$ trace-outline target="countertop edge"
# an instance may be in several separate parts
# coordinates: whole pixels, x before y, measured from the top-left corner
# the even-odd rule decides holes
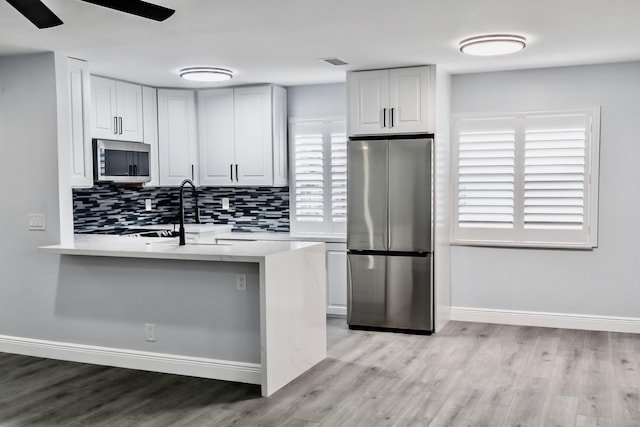
[[[101,247],[101,241],[58,245],[38,246],[38,252],[52,254],[81,256],[91,256],[125,258],[180,260],[226,262],[261,262],[271,255],[289,252],[320,244],[324,242],[251,242],[263,245],[263,253],[251,254],[241,253],[247,249],[235,248],[239,250],[239,254],[227,253],[219,253],[220,250],[228,250],[224,247],[220,248],[203,245],[189,245],[180,247],[159,245],[155,248],[142,242],[136,243],[130,242],[128,247],[115,248],[107,246]]]
[[[52,245],[39,247],[38,250],[43,253],[79,256],[92,256],[122,258],[157,259],[174,260],[197,261],[230,262],[261,262],[269,255],[256,255],[252,256],[242,255],[197,254],[193,253],[152,252],[130,250],[121,250],[90,248],[76,248],[58,245]]]

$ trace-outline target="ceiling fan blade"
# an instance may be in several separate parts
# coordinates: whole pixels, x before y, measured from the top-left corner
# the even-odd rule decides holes
[[[162,22],[174,14],[175,10],[140,0],[83,0],[83,1],[127,13]]]
[[[36,26],[40,29],[48,28],[64,24],[41,0],[5,0]]]

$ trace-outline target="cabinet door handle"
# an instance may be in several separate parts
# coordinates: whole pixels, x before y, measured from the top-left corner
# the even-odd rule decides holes
[[[394,127],[394,108],[391,108],[390,111],[390,128]]]
[[[383,110],[383,115],[382,119],[383,123],[383,128],[386,127],[386,122],[387,110],[385,107]]]
[[[128,165],[128,175],[131,176],[133,175],[133,167],[132,165]]]
[[[236,182],[238,182],[239,175],[238,172],[238,164],[236,164],[235,167]]]
[[[122,117],[117,118],[119,119],[119,134],[123,134],[123,126]]]
[[[230,179],[232,183],[233,181],[233,164],[230,164]]]
[[[133,165],[133,174],[134,176],[138,176],[137,167],[137,165]]]
[[[192,163],[191,168],[191,179],[192,181],[196,178],[193,177],[195,177],[194,170],[194,166]]]
[[[118,121],[117,116],[114,116],[114,134],[117,135],[118,133]]]

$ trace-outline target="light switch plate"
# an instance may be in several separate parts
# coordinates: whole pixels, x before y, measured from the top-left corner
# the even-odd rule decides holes
[[[152,209],[152,200],[150,199],[145,199],[145,210],[147,211],[151,211]]]
[[[246,274],[236,274],[236,288],[238,291],[242,291],[246,292]]]
[[[37,213],[39,214],[28,214],[28,230],[42,231],[46,229],[45,218],[45,214],[41,213]]]
[[[222,199],[222,209],[225,210],[229,210],[230,207],[229,198],[225,198],[227,197],[223,198]]]

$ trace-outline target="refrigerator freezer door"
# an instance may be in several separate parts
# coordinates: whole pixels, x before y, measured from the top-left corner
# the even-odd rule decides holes
[[[386,256],[372,255],[360,255],[348,254],[348,281],[347,306],[348,324],[362,326],[380,326],[385,324],[386,320]]]
[[[420,252],[431,252],[431,139],[410,139],[408,140],[389,140],[389,151],[389,251]]]
[[[347,208],[347,247],[351,250],[387,250],[388,242],[387,175],[388,170],[387,159],[388,142],[380,139],[371,141],[348,141],[347,196],[348,203]]]
[[[348,324],[352,326],[427,331],[433,331],[431,272],[431,257],[388,256],[348,254]]]
[[[386,268],[387,284],[387,324],[392,328],[429,331],[433,330],[432,315],[433,308],[431,286],[431,257],[418,257],[388,256]]]

